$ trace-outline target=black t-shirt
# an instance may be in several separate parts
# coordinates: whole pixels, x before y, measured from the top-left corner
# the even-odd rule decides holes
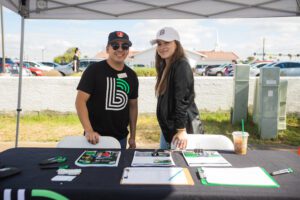
[[[109,136],[113,136],[119,140],[124,138],[128,135],[128,131],[127,127],[129,123],[129,99],[138,99],[138,78],[133,70],[126,66],[124,67],[122,71],[115,71],[105,60],[91,65],[85,70],[78,85],[77,90],[81,90],[91,95],[87,102],[87,106],[89,114],[89,118],[94,131],[97,131],[100,135]]]
[[[73,61],[76,60],[76,66],[73,67],[75,68],[76,67],[77,70],[79,68],[79,64],[80,62],[79,57],[75,54],[73,57]]]
[[[79,57],[75,54],[73,57],[73,60],[79,61]]]

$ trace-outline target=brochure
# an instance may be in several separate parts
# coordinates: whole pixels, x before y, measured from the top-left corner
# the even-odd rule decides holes
[[[199,151],[201,152],[195,151],[182,151],[183,156],[189,166],[222,166],[220,167],[232,166],[225,158],[216,151]]]
[[[138,167],[128,167],[124,169],[121,181],[121,184],[144,185],[194,185],[194,182],[190,173],[188,169],[187,168],[175,167],[142,167],[144,168]]]
[[[116,151],[98,150],[87,150],[89,151],[84,151],[75,162],[76,165],[82,167],[117,167],[120,157],[121,153],[120,151]]]
[[[172,153],[168,151],[160,152],[147,152],[135,151],[133,160],[131,165],[134,166],[175,166],[175,164],[172,158],[171,154]]]

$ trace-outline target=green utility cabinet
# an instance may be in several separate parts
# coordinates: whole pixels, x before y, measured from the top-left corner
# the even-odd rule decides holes
[[[231,124],[240,123],[242,119],[245,121],[247,120],[248,110],[248,104],[249,84],[249,76],[250,66],[248,65],[237,65],[234,69],[234,82],[233,107],[231,113]]]
[[[262,67],[260,70],[260,74],[258,88],[257,105],[253,107],[259,106],[256,108],[259,113],[256,117],[258,124],[260,137],[264,139],[268,139],[277,137],[278,125],[278,121],[279,99],[279,93],[280,73],[280,69],[275,67],[271,67],[267,68]]]

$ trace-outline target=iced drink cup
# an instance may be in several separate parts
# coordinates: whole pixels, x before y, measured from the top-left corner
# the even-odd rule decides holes
[[[236,131],[231,134],[233,135],[234,149],[236,154],[245,155],[247,152],[247,143],[249,134],[246,132],[238,131]]]

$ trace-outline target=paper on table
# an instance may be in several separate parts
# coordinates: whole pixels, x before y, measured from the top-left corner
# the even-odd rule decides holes
[[[259,167],[237,168],[210,168],[202,167],[203,172],[206,178],[206,180],[208,184],[226,185],[237,185],[254,186],[279,187],[279,185],[272,177],[268,175],[266,171],[263,169]]]
[[[58,175],[54,176],[51,180],[52,181],[65,181],[69,182],[73,180],[73,179],[77,177],[75,176],[69,176]]]
[[[133,160],[132,161],[132,166],[175,166],[175,164],[173,160],[170,152],[156,152],[158,153],[154,156],[151,154],[154,152],[147,152],[135,151]]]
[[[155,167],[146,167],[142,168],[134,167],[129,167],[124,169],[123,175],[121,180],[121,184],[159,184],[166,185],[164,184],[171,185],[194,185],[194,183],[190,174],[187,168],[173,167],[169,168]]]
[[[205,151],[201,152],[187,151],[183,151],[183,156],[189,166],[219,166],[221,167],[232,166],[225,158],[216,151]]]
[[[82,167],[117,167],[118,165],[121,153],[120,151],[99,150],[87,150],[82,153],[75,162],[75,165]]]

